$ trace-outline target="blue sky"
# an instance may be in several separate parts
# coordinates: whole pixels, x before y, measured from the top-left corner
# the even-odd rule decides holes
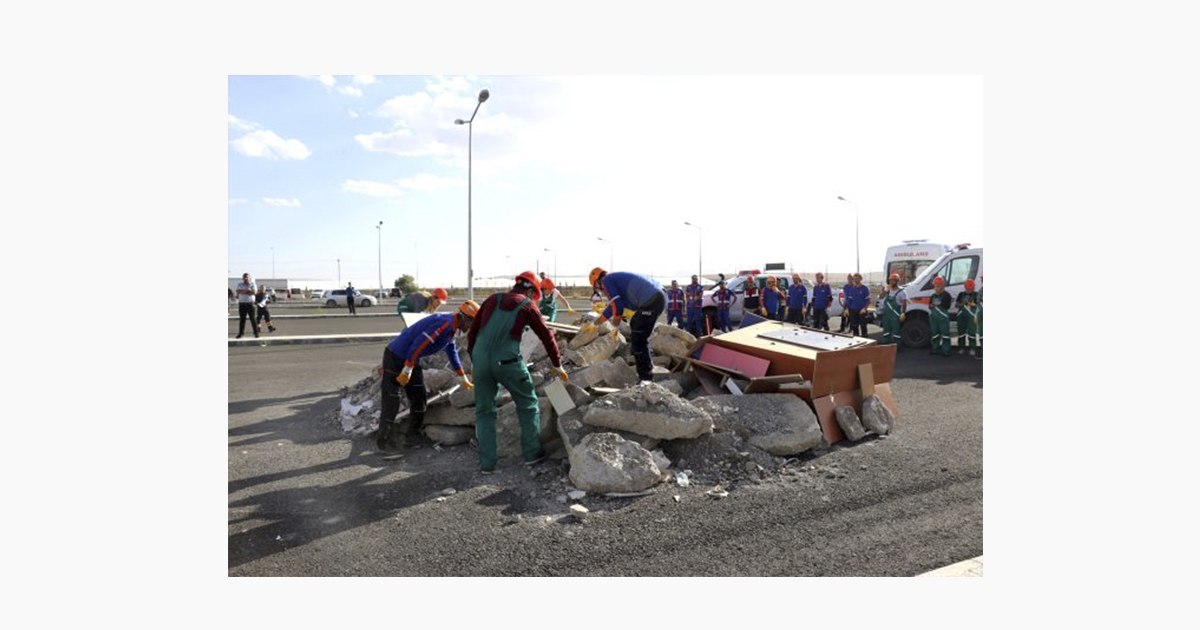
[[[796,271],[852,270],[859,256],[863,271],[881,270],[885,247],[907,239],[983,245],[982,80],[979,76],[369,76],[232,76],[228,78],[228,268],[230,275],[341,280],[365,289],[408,272],[426,286],[467,286],[468,128],[453,121],[470,118],[480,89],[490,90],[473,123],[471,167],[471,248],[476,286],[535,266],[561,276],[582,275],[596,265],[684,280],[702,264],[706,275],[782,261]]]

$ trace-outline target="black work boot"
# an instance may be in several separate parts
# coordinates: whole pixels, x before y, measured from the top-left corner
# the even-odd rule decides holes
[[[392,440],[393,432],[393,423],[389,422],[381,422],[377,431],[376,440],[376,445],[378,450],[388,450],[394,447]]]
[[[421,442],[420,435],[420,430],[423,425],[423,421],[424,413],[410,412],[409,417],[405,420],[405,424],[403,432],[403,437],[405,445],[410,446],[416,446]]]

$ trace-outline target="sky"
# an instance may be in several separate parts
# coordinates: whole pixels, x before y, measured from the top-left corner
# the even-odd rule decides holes
[[[319,280],[370,288],[408,273],[423,286],[466,287],[470,252],[476,287],[530,268],[563,277],[586,275],[594,266],[683,281],[700,269],[707,276],[782,262],[789,271],[881,271],[885,248],[909,239],[983,246],[983,97],[981,76],[849,76],[229,75],[228,80],[228,275]],[[469,126],[454,123],[471,118],[481,89],[490,92]]]

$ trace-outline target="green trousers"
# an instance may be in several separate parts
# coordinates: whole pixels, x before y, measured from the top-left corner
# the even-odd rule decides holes
[[[931,354],[940,354],[946,356],[951,355],[951,339],[949,323],[949,316],[936,308],[932,308],[930,316],[930,327],[932,347]]]
[[[515,404],[520,428],[522,457],[526,461],[536,459],[541,453],[539,405],[532,380],[520,351],[520,343],[508,335],[516,321],[516,312],[529,301],[528,297],[513,311],[501,310],[497,296],[497,305],[478,333],[471,354],[474,377],[475,393],[477,453],[480,469],[493,471],[498,461],[496,400],[501,385],[509,392]]]
[[[965,307],[960,309],[957,318],[958,338],[957,347],[961,349],[967,347],[974,349],[980,344],[978,326],[976,322],[976,316]]]

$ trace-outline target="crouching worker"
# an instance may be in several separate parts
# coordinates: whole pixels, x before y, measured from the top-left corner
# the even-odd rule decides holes
[[[465,374],[454,339],[455,333],[468,331],[479,308],[474,301],[465,301],[455,313],[435,313],[422,318],[390,342],[383,352],[381,388],[381,415],[376,441],[377,449],[386,450],[397,447],[396,438],[411,446],[422,425],[427,403],[427,395],[420,358],[445,350],[451,366],[468,389],[472,387],[471,381]],[[399,409],[399,392],[402,386],[409,403],[410,414],[403,432],[394,426]]]
[[[665,308],[666,298],[661,284],[645,276],[628,272],[608,272],[598,267],[591,271],[589,279],[594,288],[602,291],[610,300],[609,304],[594,323],[587,323],[582,330],[589,333],[606,320],[611,320],[615,335],[621,318],[628,318],[631,331],[631,351],[636,361],[636,368],[640,381],[652,381],[652,364],[648,340],[659,317]]]
[[[520,441],[523,460],[528,466],[541,461],[547,456],[542,449],[539,406],[534,385],[520,349],[520,341],[527,325],[540,339],[558,376],[565,381],[568,377],[561,365],[561,357],[554,337],[537,307],[542,297],[538,278],[530,271],[525,271],[515,278],[515,284],[509,292],[492,294],[481,305],[467,335],[468,352],[471,359],[475,384],[476,433],[478,462],[482,473],[491,474],[498,463],[496,399],[501,385],[509,392],[515,404],[520,430]]]

